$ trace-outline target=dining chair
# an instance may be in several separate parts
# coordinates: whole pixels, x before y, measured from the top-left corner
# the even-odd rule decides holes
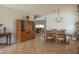
[[[55,39],[55,33],[52,32],[52,30],[47,30],[46,33],[46,41],[52,40],[53,42]]]
[[[63,43],[64,44],[66,39],[65,32],[64,30],[61,30],[56,32],[57,37],[56,38],[58,43]]]

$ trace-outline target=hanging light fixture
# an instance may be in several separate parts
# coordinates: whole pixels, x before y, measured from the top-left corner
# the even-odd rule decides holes
[[[60,9],[58,9],[57,12],[56,22],[62,22],[63,21],[63,17],[60,16]]]

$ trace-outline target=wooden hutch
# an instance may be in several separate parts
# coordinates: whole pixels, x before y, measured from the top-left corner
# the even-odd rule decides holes
[[[21,42],[35,38],[34,23],[34,21],[25,20],[19,19],[17,19],[16,22],[16,40],[17,42]]]

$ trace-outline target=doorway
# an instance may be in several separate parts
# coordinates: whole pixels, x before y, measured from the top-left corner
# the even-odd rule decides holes
[[[37,20],[35,23],[36,35],[37,38],[40,39],[44,39],[46,28],[46,20]]]

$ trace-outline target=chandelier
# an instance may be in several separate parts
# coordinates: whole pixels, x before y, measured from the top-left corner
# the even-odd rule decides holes
[[[58,9],[57,12],[56,22],[62,22],[63,21],[63,17],[60,16],[60,9]]]

